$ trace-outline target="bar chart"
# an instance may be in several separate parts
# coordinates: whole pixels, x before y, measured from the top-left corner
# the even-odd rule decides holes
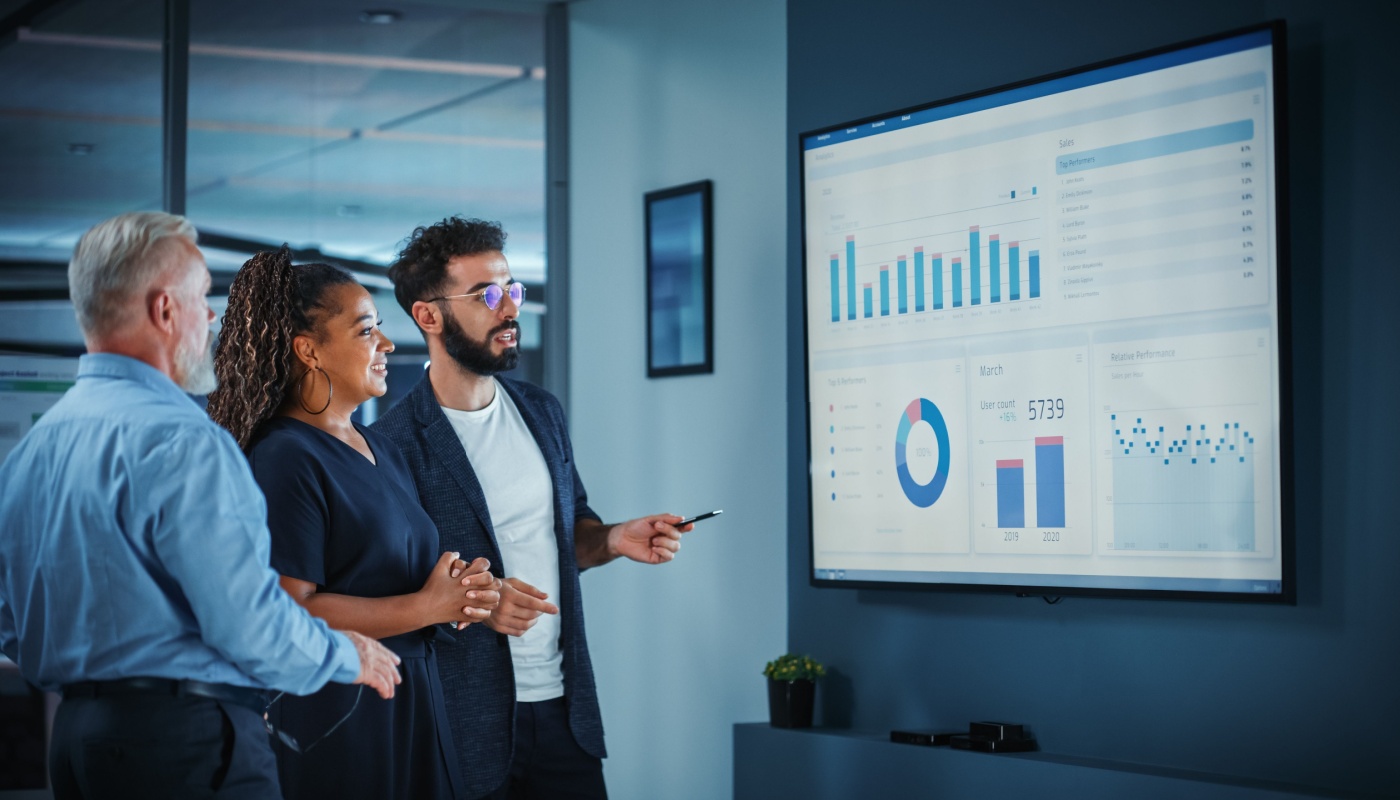
[[[829,254],[829,297],[830,319],[832,323],[964,308],[995,305],[1041,298],[1042,286],[1039,249],[1019,240],[1003,240],[1001,234],[988,232],[984,239],[982,226],[972,225],[965,232],[965,249],[934,251],[921,244],[882,263],[857,264],[857,235],[845,235],[845,252]]]
[[[1066,526],[1064,436],[1045,436],[1034,439],[1035,457],[1036,517],[1031,526],[1042,528],[1062,528]],[[1007,529],[1027,527],[1025,508],[1025,471],[1023,459],[997,459],[996,469],[997,527]]]
[[[1086,386],[1089,377],[1088,346],[1084,340],[1066,336],[1063,347],[1047,347],[1044,339],[1015,342],[1019,349],[973,349],[969,385],[975,400],[969,426],[971,467],[975,476],[970,500],[975,508],[974,546],[979,553],[1017,555],[1063,555],[1091,553],[1093,547],[1092,460],[1093,418],[1086,412],[1090,405]]]

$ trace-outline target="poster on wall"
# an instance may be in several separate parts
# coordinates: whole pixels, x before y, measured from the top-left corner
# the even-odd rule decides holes
[[[713,372],[711,181],[701,181],[648,193],[645,197],[646,215],[646,265],[648,378]]]

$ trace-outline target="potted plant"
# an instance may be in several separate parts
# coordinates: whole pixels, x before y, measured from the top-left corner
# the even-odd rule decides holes
[[[767,663],[762,673],[768,678],[770,722],[773,727],[798,728],[812,726],[815,691],[815,679],[825,675],[825,668],[812,658],[789,653]]]

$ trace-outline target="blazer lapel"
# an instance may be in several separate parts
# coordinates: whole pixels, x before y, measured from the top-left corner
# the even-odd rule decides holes
[[[416,389],[415,415],[423,429],[424,440],[437,464],[451,475],[462,491],[462,496],[486,532],[492,544],[494,552],[489,555],[494,567],[500,564],[501,558],[484,492],[457,435],[450,422],[443,413],[434,395],[426,373]]]
[[[523,401],[518,392],[505,381],[498,379],[498,386],[504,388],[514,401],[517,408],[540,449],[550,474],[554,493],[556,522],[555,529],[557,539],[561,537],[564,528],[562,524],[563,504],[567,496],[565,486],[572,486],[571,476],[566,474],[560,449],[554,445],[554,428],[541,418],[533,404]],[[567,477],[569,482],[565,483]]]

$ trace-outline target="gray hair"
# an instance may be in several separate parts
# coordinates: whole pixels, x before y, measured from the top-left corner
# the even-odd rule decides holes
[[[142,295],[173,263],[179,250],[171,248],[175,239],[196,245],[197,234],[193,225],[183,217],[160,212],[133,212],[114,217],[96,225],[80,238],[68,268],[69,289],[79,325],[85,334],[105,334],[122,327],[133,310],[131,300]]]

